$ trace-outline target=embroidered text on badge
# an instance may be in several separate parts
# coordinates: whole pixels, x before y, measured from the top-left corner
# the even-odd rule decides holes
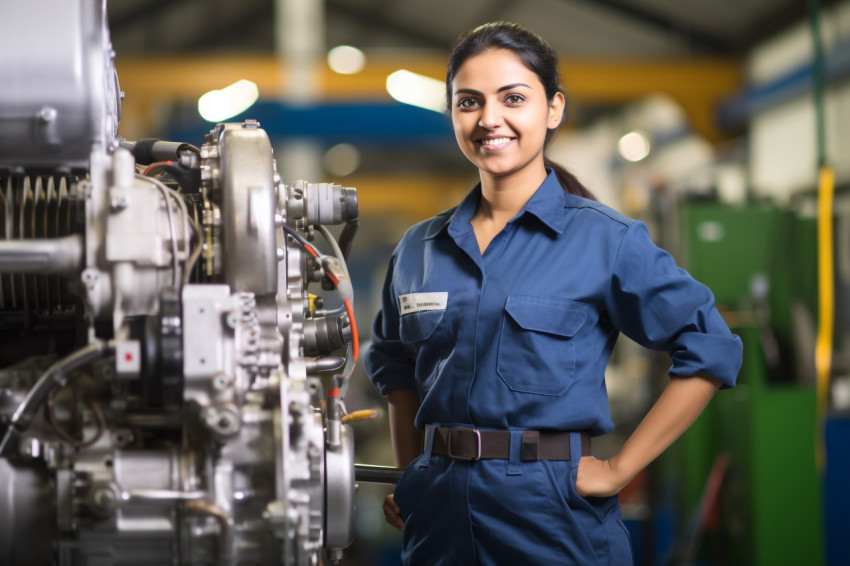
[[[402,295],[399,296],[399,309],[401,315],[409,314],[422,311],[439,310],[445,310],[447,305],[448,292],[428,292],[426,293],[417,293]]]

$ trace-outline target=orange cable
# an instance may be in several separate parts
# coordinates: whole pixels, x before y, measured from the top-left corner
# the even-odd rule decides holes
[[[148,176],[151,171],[156,168],[160,167],[169,166],[173,165],[173,162],[169,160],[169,161],[154,162],[147,167],[143,172],[143,176]]]
[[[354,316],[353,308],[350,300],[346,299],[344,302],[350,321],[351,325],[353,352],[353,359],[356,363],[359,353],[359,341],[356,323]]]

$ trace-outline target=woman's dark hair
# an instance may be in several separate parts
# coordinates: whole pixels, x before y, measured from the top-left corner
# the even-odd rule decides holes
[[[493,22],[471,29],[460,36],[454,46],[448,61],[446,79],[446,93],[447,107],[450,108],[452,95],[451,86],[457,72],[463,63],[470,58],[491,49],[505,49],[514,53],[528,69],[536,74],[544,87],[548,101],[552,99],[558,92],[565,93],[560,81],[557,53],[542,37],[512,22]],[[579,182],[577,178],[561,166],[545,157],[544,164],[553,169],[561,185],[566,192],[595,200],[594,195]],[[545,139],[544,148],[549,142],[557,129],[549,129]]]

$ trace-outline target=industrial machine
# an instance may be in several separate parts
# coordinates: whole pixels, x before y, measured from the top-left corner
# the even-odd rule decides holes
[[[329,183],[283,183],[276,171],[270,139],[257,122],[218,124],[200,144],[122,139],[117,135],[122,101],[105,16],[105,2],[94,0],[43,0],[0,3],[0,161],[0,486],[0,565],[180,564],[307,565],[337,563],[353,535],[355,478],[352,441],[343,400],[358,348],[352,291],[345,262],[358,222],[356,190]],[[337,243],[325,225],[344,225]],[[327,299],[310,292],[310,285],[319,285]]]
[[[814,363],[815,326],[811,312],[816,312],[816,220],[795,210],[761,202],[735,206],[696,200],[680,204],[682,258],[690,273],[710,287],[733,332],[740,336],[744,344],[743,364],[734,389],[719,392],[691,428],[661,457],[658,474],[660,509],[676,494],[678,507],[689,519],[669,564],[711,563],[737,565],[822,564],[824,555],[821,485],[816,464],[817,423]],[[662,540],[655,541],[658,554],[665,550]]]

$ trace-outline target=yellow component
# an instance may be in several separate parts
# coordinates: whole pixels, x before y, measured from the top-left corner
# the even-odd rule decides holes
[[[655,60],[622,59],[618,60],[576,59],[564,57],[560,63],[570,104],[617,104],[639,99],[660,92],[669,95],[681,104],[694,129],[714,144],[725,138],[717,129],[715,115],[718,103],[742,87],[742,67],[739,60],[722,58],[691,58]],[[151,122],[157,105],[169,100],[196,100],[205,93],[245,78],[257,84],[261,97],[274,98],[286,95],[291,79],[289,65],[273,56],[216,55],[212,56],[191,56],[162,58],[140,57],[122,57],[115,62],[122,89],[129,94],[122,104],[121,134],[128,139],[140,139],[156,128]],[[445,77],[445,57],[371,57],[362,72],[352,75],[334,73],[323,63],[317,70],[316,100],[392,100],[386,90],[386,77],[401,68],[438,79]]]
[[[349,424],[360,421],[377,419],[383,417],[383,412],[380,410],[361,410],[343,416],[341,420],[343,424]]]
[[[213,254],[212,229],[209,225],[204,227],[206,244],[205,245],[204,254],[206,269],[206,273],[207,277],[212,277],[214,273]]]
[[[308,293],[308,306],[311,317],[315,314],[316,306],[316,300],[318,297],[317,295]]]
[[[819,321],[815,352],[815,365],[817,381],[817,412],[818,418],[816,450],[816,462],[820,470],[824,470],[825,458],[822,431],[828,406],[834,324],[834,287],[833,212],[834,190],[834,170],[825,164],[820,170],[819,178],[817,232],[818,244],[818,277]]]

